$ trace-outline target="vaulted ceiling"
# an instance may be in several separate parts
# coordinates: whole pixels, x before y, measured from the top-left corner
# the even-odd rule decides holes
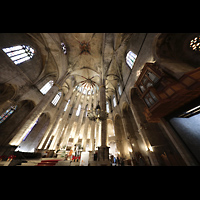
[[[41,43],[45,44],[45,48],[49,53],[51,58],[51,62],[55,62],[55,69],[44,69],[45,73],[55,73],[60,78],[66,70],[70,71],[72,76],[68,79],[67,79],[66,83],[69,87],[73,87],[78,84],[89,78],[93,78],[91,79],[100,86],[100,79],[103,78],[107,81],[105,83],[106,87],[107,97],[113,95],[113,91],[120,80],[122,76],[122,63],[125,59],[125,53],[127,46],[128,42],[132,35],[132,33],[33,33],[29,34],[38,44]],[[67,50],[67,54],[65,55],[63,54],[61,46],[62,41],[65,45]],[[67,67],[61,58],[66,55],[67,60]],[[48,56],[43,53],[43,57]],[[72,79],[74,83],[75,81],[75,85],[72,84]]]

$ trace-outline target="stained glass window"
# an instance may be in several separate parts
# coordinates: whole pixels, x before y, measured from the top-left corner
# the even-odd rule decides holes
[[[0,124],[4,122],[16,109],[17,108],[17,104],[16,106],[12,106],[7,110],[5,110],[7,111],[3,113],[0,117]]]
[[[131,51],[130,50],[127,54],[126,58],[126,62],[131,69],[132,69],[133,66],[136,59],[137,55],[135,54]]]
[[[13,62],[17,65],[27,60],[31,59],[34,55],[34,49],[27,45],[19,45],[11,47],[8,48],[4,48],[2,49]]]
[[[67,50],[65,45],[62,41],[61,46],[64,53],[65,54],[67,54]]]
[[[55,81],[51,80],[45,84],[40,90],[40,91],[42,94],[46,94],[51,88],[53,86],[54,82]]]
[[[58,101],[59,101],[62,94],[61,92],[57,92],[59,93],[57,94],[56,95],[52,101],[51,103],[55,106],[57,105]]]

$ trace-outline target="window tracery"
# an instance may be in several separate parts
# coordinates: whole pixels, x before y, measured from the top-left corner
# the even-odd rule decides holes
[[[54,82],[55,81],[51,80],[45,84],[40,90],[40,91],[42,94],[46,94],[51,88],[53,86]]]
[[[63,92],[57,92],[59,93],[55,95],[57,96],[55,96],[51,103],[55,106],[56,106],[61,97],[62,93]]]
[[[135,54],[131,51],[130,50],[127,54],[126,58],[126,62],[131,69],[132,69],[133,66],[136,59],[137,55]]]
[[[31,59],[34,55],[35,52],[34,49],[27,45],[18,45],[16,46],[5,48],[2,49],[13,62],[17,65],[27,60]]]

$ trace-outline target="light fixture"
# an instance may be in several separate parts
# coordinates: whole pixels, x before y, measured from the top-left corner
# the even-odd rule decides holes
[[[107,119],[108,115],[108,113],[106,111],[102,110],[101,109],[100,104],[99,106],[99,102],[98,100],[98,104],[94,110],[93,108],[90,110],[88,110],[87,117],[92,121],[97,121],[101,120],[102,121],[106,119]]]
[[[200,51],[200,35],[194,38],[194,39],[190,41],[190,46],[194,51],[198,51],[196,50]]]

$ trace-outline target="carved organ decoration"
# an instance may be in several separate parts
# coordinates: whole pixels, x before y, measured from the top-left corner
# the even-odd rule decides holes
[[[182,106],[188,102],[200,96],[200,68],[191,71],[184,74],[180,79],[176,79],[170,75],[164,72],[158,67],[156,63],[146,63],[138,79],[135,84],[135,86],[141,99],[142,99],[145,105],[144,114],[148,122],[159,122],[161,117],[163,117],[174,111],[176,109]]]

